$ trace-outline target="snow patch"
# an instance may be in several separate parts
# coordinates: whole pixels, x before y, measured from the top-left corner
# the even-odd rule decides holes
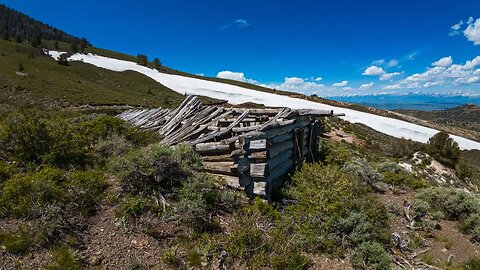
[[[437,130],[399,120],[367,113],[339,107],[332,106],[296,98],[258,91],[223,83],[215,82],[175,75],[161,73],[154,69],[139,65],[133,62],[127,61],[91,54],[75,54],[68,58],[72,61],[82,61],[103,68],[119,72],[129,70],[136,71],[145,75],[151,78],[165,86],[181,94],[188,94],[208,96],[213,98],[226,100],[232,104],[239,104],[248,102],[252,102],[273,107],[289,107],[293,109],[310,109],[333,110],[337,113],[345,113],[343,119],[353,123],[359,123],[364,124],[378,131],[399,138],[404,138],[426,143],[430,137],[439,132]],[[454,140],[457,141],[461,149],[480,149],[480,143],[459,136],[451,135]],[[53,58],[57,59],[63,52],[49,51],[49,53]]]

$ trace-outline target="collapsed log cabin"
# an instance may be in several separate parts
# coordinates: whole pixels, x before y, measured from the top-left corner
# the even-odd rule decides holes
[[[196,96],[187,96],[180,106],[174,110],[161,108],[153,109],[130,109],[117,116],[142,129],[154,130],[163,135],[163,144],[174,145],[180,143],[186,143],[193,146],[202,158],[205,170],[209,173],[222,176],[230,186],[237,188],[243,188],[249,196],[256,194],[270,196],[272,189],[281,184],[290,171],[301,166],[304,161],[312,163],[318,160],[318,150],[320,126],[322,117],[334,116],[333,111],[313,110],[309,109],[295,110],[287,108],[272,108],[258,109],[236,108],[203,105]]]

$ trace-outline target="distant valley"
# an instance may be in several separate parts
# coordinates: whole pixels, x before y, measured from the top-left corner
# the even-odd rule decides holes
[[[475,95],[470,96],[464,95],[443,95],[437,94],[433,95],[429,94],[423,94],[409,93],[411,94],[399,95],[388,94],[372,95],[362,95],[364,96],[357,95],[347,96],[327,97],[330,99],[338,101],[354,103],[361,105],[387,110],[419,110],[428,111],[449,109],[467,104],[475,104],[480,105],[480,95]]]

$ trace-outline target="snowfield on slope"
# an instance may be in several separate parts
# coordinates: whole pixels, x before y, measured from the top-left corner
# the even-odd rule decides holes
[[[190,94],[208,96],[213,98],[226,100],[232,104],[239,104],[248,102],[252,102],[273,107],[289,107],[293,109],[309,109],[332,110],[336,113],[344,113],[343,119],[353,123],[361,123],[383,133],[396,137],[409,139],[425,143],[429,138],[439,132],[436,130],[404,121],[390,118],[353,110],[309,101],[301,99],[253,90],[223,83],[215,82],[175,75],[161,73],[154,69],[139,65],[133,62],[90,54],[75,54],[67,58],[71,61],[80,61],[87,63],[106,69],[120,72],[128,70],[136,71],[149,77],[169,88],[181,94]],[[472,140],[457,136],[451,135],[461,148],[466,150],[473,149],[480,149],[480,143]],[[53,58],[57,59],[63,52],[53,51],[48,52]]]

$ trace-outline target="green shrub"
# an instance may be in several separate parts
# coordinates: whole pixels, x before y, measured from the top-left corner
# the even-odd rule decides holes
[[[71,171],[66,176],[67,180],[63,183],[61,183],[63,189],[67,191],[68,196],[65,200],[65,203],[72,205],[75,210],[86,214],[92,211],[98,203],[99,199],[106,187],[105,177],[104,177],[103,173],[95,171]]]
[[[81,264],[76,258],[74,252],[66,248],[55,248],[57,249],[53,249],[50,253],[52,261],[51,263],[46,266],[46,270],[79,270],[83,269],[82,265]]]
[[[98,160],[103,163],[107,161],[108,158],[122,156],[133,148],[133,144],[122,135],[114,134],[104,139],[103,138],[98,140],[94,147],[96,154]]]
[[[385,231],[388,226],[388,216],[386,208],[371,197],[365,195],[366,192],[361,189],[358,182],[350,177],[336,166],[327,166],[323,167],[319,164],[306,165],[292,177],[293,187],[287,192],[296,202],[292,205],[287,207],[284,214],[296,225],[296,229],[300,234],[302,245],[311,251],[321,251],[329,253],[340,253],[346,249],[357,245],[367,240],[376,239],[380,241],[388,242],[388,232]]]
[[[416,215],[422,217],[430,215],[433,218],[439,218],[444,217],[449,220],[456,221],[461,221],[460,228],[466,233],[471,234],[474,241],[480,241],[480,199],[475,194],[471,194],[461,190],[451,188],[435,187],[422,190],[415,195],[412,205]]]
[[[33,238],[31,233],[27,231],[24,227],[20,227],[16,233],[0,232],[0,243],[4,246],[6,251],[10,253],[16,253],[14,254],[22,253],[26,252],[33,244]]]
[[[104,115],[100,115],[88,121],[82,122],[79,126],[79,132],[92,143],[96,143],[100,140],[105,140],[115,135],[123,137],[129,142],[137,146],[144,146],[161,141],[159,133],[152,131],[142,131],[135,127],[131,127],[127,122],[115,117]]]
[[[442,211],[448,220],[458,220],[462,218],[465,218],[473,214],[480,213],[480,200],[476,195],[465,192],[465,191],[452,188],[434,187],[422,190],[415,195],[413,202],[414,210],[416,211],[432,213],[438,211]],[[427,209],[421,209],[425,207],[426,205]]]
[[[191,176],[194,170],[200,168],[201,160],[191,147],[181,145],[174,148],[160,144],[154,144],[143,148],[132,150],[124,156],[114,159],[109,162],[109,169],[118,176],[125,189],[133,194],[157,195],[157,193],[170,192],[174,189],[179,188],[186,179]]]
[[[65,191],[60,186],[61,179],[64,177],[65,172],[61,169],[49,168],[44,168],[38,172],[24,175],[18,174],[9,179],[4,185],[0,194],[0,205],[2,205],[0,212],[3,215],[9,215],[17,217],[34,216],[38,216],[46,205],[59,203],[65,196]]]
[[[152,196],[136,196],[128,194],[121,203],[121,206],[117,213],[118,217],[138,217],[146,212],[150,212],[154,213],[160,211],[160,206],[156,202],[155,198]]]
[[[351,260],[352,266],[356,269],[361,269],[376,270],[389,269],[392,262],[390,255],[385,251],[381,244],[374,242],[365,242],[360,245],[353,251]]]
[[[6,180],[11,176],[13,172],[12,173],[12,168],[5,162],[0,160],[0,184]]]
[[[210,217],[216,213],[226,213],[231,211],[235,206],[237,202],[235,195],[231,192],[227,190],[219,190],[215,185],[215,179],[207,174],[197,174],[184,182],[183,185],[178,194],[178,201],[175,206],[174,217],[178,220],[186,224],[199,231],[207,230],[215,225]]]
[[[410,174],[406,172],[400,172],[396,173],[390,172],[385,172],[381,175],[383,176],[383,180],[384,182],[392,185],[401,186],[408,186],[416,189],[428,187],[426,181],[420,178],[414,177]]]
[[[97,200],[102,193],[105,187],[104,177],[101,173],[90,171],[75,171],[66,172],[60,169],[48,167],[45,167],[37,172],[24,174],[19,174],[15,175],[5,182],[1,188],[0,199],[0,215],[19,217],[33,217],[40,216],[53,206],[74,211],[89,212],[94,206]]]
[[[473,175],[473,171],[471,167],[469,165],[462,161],[463,162],[459,162],[455,167],[455,172],[457,177],[462,180],[466,180],[472,177]]]
[[[347,162],[343,165],[342,170],[353,175],[358,176],[361,181],[366,183],[368,184],[372,184],[379,181],[383,181],[382,177],[375,168],[371,165],[370,165],[368,161],[364,159],[354,159],[352,160]]]
[[[38,165],[43,163],[61,167],[78,166],[84,166],[91,161],[87,151],[86,144],[82,137],[73,130],[71,125],[66,119],[50,118],[34,111],[24,112],[25,113],[16,114],[7,119],[0,133],[0,152],[8,158],[18,162],[22,165],[27,165],[31,164]]]

